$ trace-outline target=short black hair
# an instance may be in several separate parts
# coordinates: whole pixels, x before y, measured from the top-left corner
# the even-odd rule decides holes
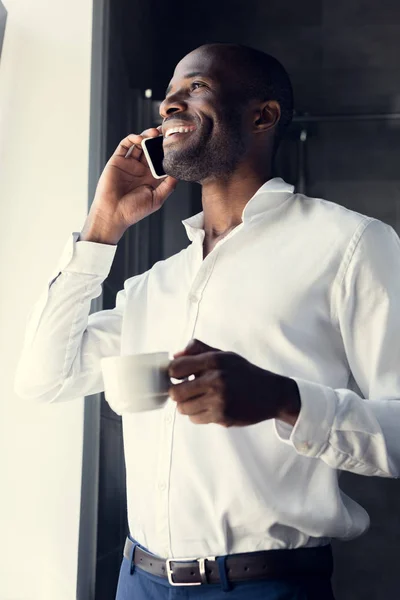
[[[281,116],[275,132],[275,138],[274,153],[275,153],[293,117],[294,104],[293,91],[289,75],[281,63],[271,55],[251,47],[240,44],[228,43],[206,43],[206,47],[215,47],[230,50],[234,53],[235,65],[240,71],[241,80],[244,84],[241,89],[243,93],[242,101],[246,102],[256,98],[262,101],[275,100],[279,103],[281,110]]]

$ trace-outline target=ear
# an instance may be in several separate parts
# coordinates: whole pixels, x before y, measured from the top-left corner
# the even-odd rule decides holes
[[[279,103],[275,100],[270,100],[264,102],[257,108],[254,121],[254,128],[256,133],[261,133],[266,131],[276,126],[280,119],[281,113],[281,109]]]

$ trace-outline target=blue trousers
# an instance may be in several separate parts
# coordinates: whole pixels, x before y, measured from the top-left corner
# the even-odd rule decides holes
[[[131,570],[131,561],[123,556],[115,600],[198,600],[202,599],[213,600],[334,600],[330,579],[311,579],[300,582],[294,582],[282,580],[256,580],[226,584],[222,583],[204,584],[197,586],[172,586],[167,579],[153,575],[136,566]],[[146,551],[150,551],[128,535],[134,544],[132,555],[137,544]],[[223,556],[220,563],[220,570],[223,564]]]

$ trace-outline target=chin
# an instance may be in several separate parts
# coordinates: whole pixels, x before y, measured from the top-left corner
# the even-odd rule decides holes
[[[200,173],[192,169],[186,169],[180,168],[178,169],[173,169],[165,170],[166,174],[171,176],[181,181],[200,183],[208,176],[204,176]]]
[[[170,160],[166,157],[163,162],[163,166],[165,173],[177,179],[190,182],[193,181],[198,181],[198,177],[202,175],[198,166],[198,162],[196,159],[184,160],[182,156],[179,156],[179,153],[174,153],[174,156]]]

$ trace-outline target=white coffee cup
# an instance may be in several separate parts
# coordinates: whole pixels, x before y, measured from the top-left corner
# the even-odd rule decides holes
[[[111,408],[119,415],[161,408],[167,402],[168,392],[172,382],[168,374],[168,367],[172,359],[169,352],[155,352],[157,353],[138,354],[122,356],[114,356],[101,359],[101,366],[103,377],[105,397]]]

